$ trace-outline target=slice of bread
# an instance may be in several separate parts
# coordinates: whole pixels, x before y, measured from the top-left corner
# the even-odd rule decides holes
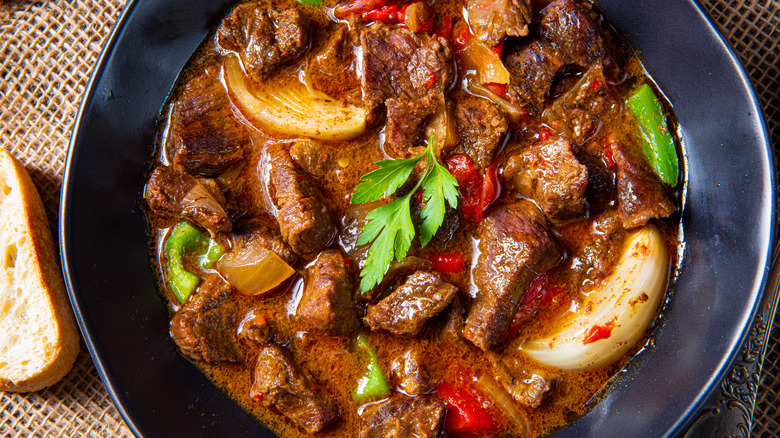
[[[4,149],[0,153],[0,391],[26,392],[38,390],[56,383],[69,372],[79,351],[79,335],[66,293],[44,207],[33,183],[25,168]]]

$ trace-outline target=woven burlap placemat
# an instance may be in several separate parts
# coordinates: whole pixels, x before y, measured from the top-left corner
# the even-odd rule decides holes
[[[0,143],[22,161],[30,171],[44,201],[54,231],[57,220],[60,187],[63,175],[68,142],[81,99],[93,67],[113,25],[121,14],[125,0],[56,0],[35,2],[0,0]],[[132,436],[108,395],[86,351],[83,347],[73,370],[59,383],[48,389],[30,394],[0,393],[0,437],[77,437]],[[702,0],[702,4],[716,21],[739,55],[753,81],[764,108],[773,144],[780,149],[780,72],[777,65],[780,46],[780,0]],[[780,401],[780,325],[776,324],[771,338],[754,418],[753,436],[779,437],[780,417],[776,411]]]

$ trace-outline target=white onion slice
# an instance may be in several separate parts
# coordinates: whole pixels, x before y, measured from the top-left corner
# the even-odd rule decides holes
[[[344,104],[321,93],[307,89],[305,85],[296,83],[281,89],[268,90],[259,94],[252,93],[247,86],[244,75],[237,58],[229,57],[225,64],[225,79],[228,88],[235,99],[234,101],[247,117],[269,129],[282,134],[310,137],[327,141],[340,141],[352,139],[365,131],[367,111],[354,105]]]
[[[606,366],[620,359],[642,338],[657,312],[664,294],[669,272],[669,255],[661,234],[655,226],[648,225],[628,237],[621,258],[612,275],[604,280],[601,287],[590,293],[575,315],[562,323],[556,333],[546,338],[528,341],[523,346],[523,351],[541,363],[567,370],[586,370]],[[589,331],[595,326],[605,326],[610,323],[613,327],[610,336],[588,343],[584,343]]]

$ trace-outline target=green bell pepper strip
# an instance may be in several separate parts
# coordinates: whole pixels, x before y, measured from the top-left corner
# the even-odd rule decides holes
[[[187,253],[194,253],[198,255],[198,264],[204,268],[210,268],[226,250],[223,246],[187,222],[183,221],[176,225],[167,240],[165,246],[165,252],[167,260],[167,275],[171,289],[181,303],[185,303],[200,282],[200,277],[186,269],[183,263],[183,259]]]
[[[298,0],[298,2],[302,5],[306,7],[314,8],[318,8],[322,7],[323,3],[323,0]]]
[[[368,360],[366,372],[357,382],[357,386],[353,394],[353,399],[357,402],[361,403],[384,398],[388,396],[390,392],[388,383],[384,375],[375,353],[373,349],[365,335],[361,333],[357,337],[356,342],[357,348],[360,354],[365,356]]]
[[[674,187],[677,183],[679,174],[677,151],[659,100],[649,85],[645,83],[636,90],[628,99],[626,103],[638,122],[638,130],[637,134],[642,144],[642,149],[654,170],[664,183]]]

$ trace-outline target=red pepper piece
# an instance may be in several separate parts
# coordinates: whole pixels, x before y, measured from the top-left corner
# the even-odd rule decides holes
[[[392,4],[376,10],[372,10],[367,12],[363,14],[363,21],[379,21],[387,24],[398,23],[398,18],[399,6],[395,4]]]
[[[430,88],[434,86],[436,82],[436,73],[432,71],[428,73],[428,76],[423,84],[427,87]]]
[[[334,9],[334,15],[340,19],[345,19],[351,14],[360,14],[381,8],[395,1],[391,0],[356,0],[352,2],[344,5],[340,5]]]
[[[587,333],[582,343],[586,345],[600,340],[609,338],[611,334],[614,327],[614,322],[610,321],[602,326],[594,325]]]
[[[457,50],[462,50],[469,42],[473,37],[467,25],[463,26],[459,26],[457,27],[453,36],[453,44]]]
[[[603,86],[603,83],[597,78],[592,82],[591,87],[591,91],[595,92]]]
[[[430,257],[434,269],[446,274],[450,274],[462,272],[465,268],[465,262],[462,254],[458,252],[453,253],[439,254],[432,254]]]
[[[485,85],[492,91],[492,92],[501,97],[505,97],[506,95],[506,87],[504,84],[494,83],[489,83]]]
[[[610,168],[614,168],[616,164],[613,157],[613,153],[612,148],[610,143],[605,142],[602,146],[604,150],[603,153],[603,158],[606,165]]]
[[[551,134],[550,130],[546,128],[542,128],[538,134],[540,142],[541,141],[546,141],[550,138]]]
[[[491,410],[487,409],[472,392],[463,387],[456,386],[448,382],[443,382],[437,387],[436,392],[438,396],[447,402],[448,408],[445,424],[445,428],[448,432],[456,434],[485,434],[495,432],[497,429]]]
[[[447,160],[448,169],[458,183],[460,198],[459,204],[464,217],[471,220],[476,220],[480,214],[481,188],[482,179],[478,173],[474,164],[469,156],[462,154],[456,154]]]
[[[492,47],[491,48],[492,51],[497,54],[497,55],[500,59],[502,57],[504,42],[504,40],[500,41],[498,44]]]
[[[497,163],[493,163],[486,168],[482,180],[479,219],[481,220],[482,216],[486,213],[489,208],[498,198],[501,192],[501,188],[498,176],[498,168]]]

